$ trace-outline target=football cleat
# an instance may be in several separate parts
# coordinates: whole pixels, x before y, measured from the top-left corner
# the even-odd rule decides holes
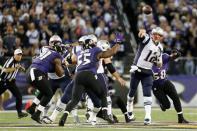
[[[119,123],[119,121],[117,117],[113,114],[113,118],[115,123]]]
[[[42,124],[41,120],[40,119],[40,114],[36,113],[34,113],[31,117],[33,120],[40,124]]]
[[[65,112],[61,118],[60,118],[59,122],[59,126],[64,126],[65,123],[68,116],[67,112],[66,114]]]
[[[134,114],[128,115],[130,114],[123,114],[125,115],[125,119],[126,123],[128,123],[134,121],[135,121],[135,117]]]
[[[94,125],[92,126],[96,125],[96,121],[91,121],[91,125]]]
[[[144,121],[144,125],[150,125],[151,123],[151,119],[149,118],[145,118]]]
[[[109,123],[114,124],[115,123],[113,118],[114,117],[107,114],[107,110],[105,109],[103,110],[102,111],[102,115],[104,120],[105,120]]]
[[[45,116],[44,116],[41,121],[46,124],[52,124],[53,122],[54,121],[49,118],[51,117]]]
[[[188,121],[184,118],[181,119],[180,120],[179,118],[178,123],[184,124],[188,124],[190,122]]]
[[[28,115],[27,113],[21,112],[19,114],[18,112],[18,117],[19,119],[25,117],[29,116]]]

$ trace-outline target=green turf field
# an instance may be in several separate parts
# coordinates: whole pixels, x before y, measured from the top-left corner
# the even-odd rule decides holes
[[[5,112],[4,111],[0,112],[0,130],[2,131],[6,131],[10,130],[15,131],[15,130],[22,131],[54,131],[58,131],[62,130],[67,131],[91,131],[89,130],[98,131],[121,131],[119,130],[128,131],[197,131],[197,109],[195,108],[184,108],[184,113],[185,117],[189,122],[190,120],[190,124],[178,124],[177,121],[177,117],[176,112],[172,109],[165,112],[161,112],[159,108],[153,108],[152,113],[152,124],[147,126],[143,126],[144,109],[142,108],[135,108],[135,111],[136,121],[131,123],[124,123],[124,118],[120,111],[116,109],[116,110],[112,111],[118,116],[120,122],[112,125],[109,125],[105,122],[100,119],[98,121],[100,122],[95,126],[93,126],[85,122],[85,118],[84,114],[85,110],[80,110],[79,112],[80,120],[81,124],[77,124],[73,123],[73,119],[72,116],[69,117],[67,122],[64,127],[58,127],[58,120],[53,124],[49,125],[43,124],[38,124],[35,122],[29,117],[21,119],[17,119],[16,112],[11,111]]]

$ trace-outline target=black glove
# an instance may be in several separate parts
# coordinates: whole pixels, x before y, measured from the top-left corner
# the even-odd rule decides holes
[[[171,52],[171,54],[172,54],[174,59],[175,59],[181,56],[181,52],[177,49],[173,49]]]

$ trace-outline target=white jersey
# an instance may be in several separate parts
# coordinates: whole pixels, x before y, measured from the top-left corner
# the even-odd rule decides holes
[[[134,59],[134,65],[135,65],[141,68],[146,69],[150,69],[151,71],[153,64],[153,62],[157,60],[158,61],[162,62],[162,57],[161,53],[163,52],[163,48],[161,44],[159,43],[158,45],[154,44],[154,43],[148,34],[146,34],[144,40],[143,39],[142,44],[140,44],[136,55]]]
[[[99,61],[99,65],[97,70],[97,74],[102,73],[104,73],[103,60],[104,59],[100,59]]]

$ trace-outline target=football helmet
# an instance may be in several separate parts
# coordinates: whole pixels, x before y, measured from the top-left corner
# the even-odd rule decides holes
[[[98,47],[103,51],[107,51],[110,47],[110,43],[106,40],[99,40],[97,43],[97,47]]]
[[[154,34],[158,34],[162,36],[164,35],[164,32],[162,28],[158,27],[155,28],[151,30],[153,31],[150,33]]]
[[[85,49],[90,49],[96,46],[98,38],[97,40],[97,37],[95,35],[91,34],[92,35],[88,35],[85,40],[83,47]]]
[[[55,50],[56,51],[61,53],[62,52],[63,52],[62,44],[63,46],[62,42],[62,39],[57,35],[52,35],[54,36],[50,37],[49,42],[49,46]]]

